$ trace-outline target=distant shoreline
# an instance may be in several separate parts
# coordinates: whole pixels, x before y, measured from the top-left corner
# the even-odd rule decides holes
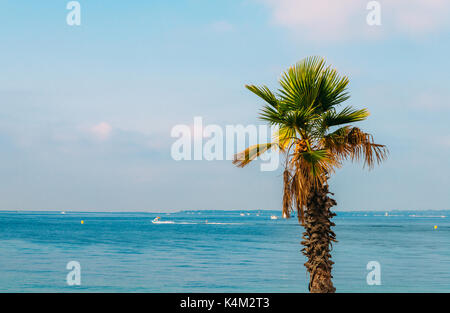
[[[108,210],[101,210],[97,211],[93,210],[81,210],[59,209],[47,209],[49,210],[41,209],[37,210],[29,209],[0,209],[0,213],[20,212],[29,213],[35,212],[37,213],[41,212],[48,213],[59,213],[63,212],[68,213],[125,213],[132,214],[130,213],[150,214],[170,214],[192,212],[247,212],[251,213],[264,212],[281,212],[281,209],[230,209],[226,210],[198,209],[185,210],[169,211],[164,212],[160,211],[148,211],[140,210],[142,211]],[[334,212],[339,213],[359,213],[363,214],[374,213],[397,213],[420,212],[431,212],[435,213],[440,212],[450,212],[450,208],[448,209],[412,209],[376,210],[334,210]]]

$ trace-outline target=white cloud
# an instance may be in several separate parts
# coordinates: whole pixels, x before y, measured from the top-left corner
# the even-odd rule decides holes
[[[283,26],[295,32],[296,35],[301,35],[311,39],[324,40],[360,37],[377,34],[387,36],[391,35],[404,34],[414,35],[428,33],[434,31],[439,31],[449,26],[448,15],[450,8],[450,0],[380,0],[381,8],[381,26],[369,26],[366,22],[366,18],[369,12],[366,7],[370,0],[266,0],[256,0],[267,5],[273,12],[272,17],[275,24]]]
[[[94,135],[97,139],[101,140],[105,140],[108,139],[112,131],[112,127],[107,123],[106,122],[102,122],[98,124],[93,126],[89,129],[90,133]]]
[[[398,0],[394,1],[390,1],[386,8],[391,7],[394,13],[394,22],[399,31],[412,32],[418,32],[425,33],[434,31],[438,31],[445,27],[449,26],[448,21],[450,6],[450,2],[447,0]]]

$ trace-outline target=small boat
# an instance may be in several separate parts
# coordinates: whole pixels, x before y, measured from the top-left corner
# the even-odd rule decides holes
[[[66,212],[64,211],[62,211],[61,214],[66,214]]]
[[[160,217],[157,217],[151,221],[153,222],[151,223],[156,224],[174,224],[174,222],[172,221],[162,221],[161,222]]]
[[[245,214],[243,213],[241,213],[240,216],[245,216]]]
[[[276,220],[279,218],[277,216],[273,215],[271,215],[270,218],[272,220]]]

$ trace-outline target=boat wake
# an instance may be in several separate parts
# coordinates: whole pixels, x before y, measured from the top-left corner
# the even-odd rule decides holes
[[[152,221],[153,224],[175,224],[175,222],[171,221]]]
[[[245,223],[228,223],[212,222],[206,222],[203,224],[218,225],[241,225]],[[201,224],[203,223],[199,223],[197,224]]]
[[[183,222],[165,221],[161,221],[160,218],[156,218],[152,220],[153,225],[154,224],[168,224],[187,225],[199,225],[203,224],[214,225],[240,225],[245,223],[235,223],[215,222],[207,222],[209,221],[201,222]]]

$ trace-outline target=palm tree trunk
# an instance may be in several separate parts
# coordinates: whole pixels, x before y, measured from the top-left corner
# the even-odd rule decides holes
[[[310,275],[309,291],[312,293],[334,293],[336,290],[333,285],[331,272],[333,263],[330,252],[332,248],[332,242],[336,242],[335,238],[335,234],[330,228],[336,225],[330,219],[336,215],[330,211],[330,208],[336,205],[336,201],[327,196],[329,195],[328,186],[326,183],[324,185],[314,188],[310,193],[307,200],[304,223],[305,230],[302,243],[305,247],[301,250],[308,260],[305,265]]]

